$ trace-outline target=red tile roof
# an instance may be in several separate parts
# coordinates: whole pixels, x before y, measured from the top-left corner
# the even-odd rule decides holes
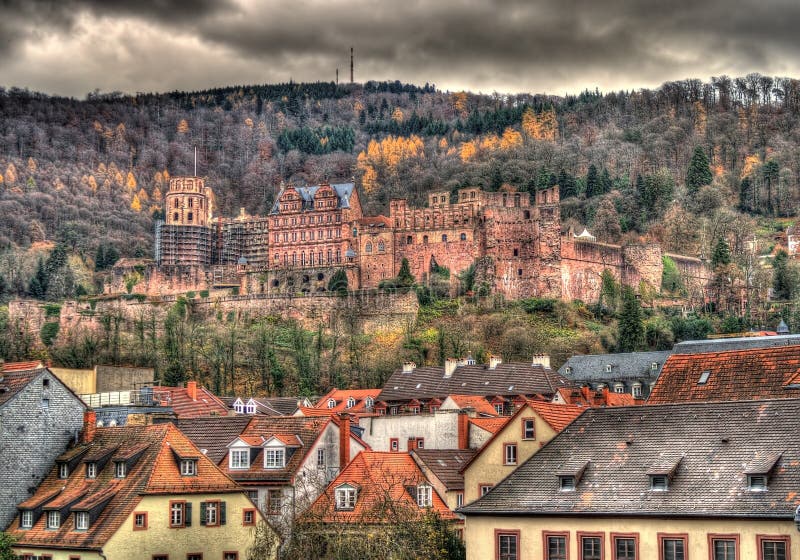
[[[493,418],[470,418],[469,422],[479,428],[492,434],[494,434],[501,430],[506,424],[509,421],[510,417],[497,417]]]
[[[58,479],[58,466],[54,467],[38,488],[34,496],[21,504],[21,508],[58,508],[72,504],[69,512],[58,530],[45,529],[46,516],[42,515],[29,530],[19,530],[19,515],[8,530],[20,546],[79,549],[100,548],[112,537],[146,494],[181,495],[200,493],[219,493],[242,492],[242,488],[224,474],[206,457],[171,423],[158,425],[97,428],[94,439],[91,443],[81,443],[61,456],[59,460],[67,460],[76,456],[76,450],[88,448],[87,457],[96,449],[118,449],[120,457],[130,456],[129,450],[142,450],[138,460],[131,466],[125,478],[117,479],[113,463],[106,464],[93,479],[86,479],[84,466],[74,468],[67,479]],[[105,500],[107,503],[87,531],[74,531],[74,509],[82,510],[102,505]],[[176,455],[197,457],[197,476],[182,476]]]
[[[484,396],[474,395],[449,395],[449,397],[460,409],[471,408],[481,415],[494,417],[498,415],[494,407]]]
[[[422,483],[429,483],[420,468],[408,453],[364,451],[358,454],[349,465],[345,468],[319,497],[304,516],[307,521],[319,521],[329,523],[365,523],[378,524],[394,521],[387,514],[387,510],[392,511],[392,515],[397,515],[398,511],[406,512],[410,518],[423,514],[426,510],[417,506],[416,495],[410,494]],[[357,497],[354,509],[346,511],[336,510],[335,503],[335,489],[345,483],[357,488]],[[456,516],[446,505],[433,487],[431,493],[432,500],[431,509],[447,520],[455,520]]]
[[[533,410],[548,424],[557,432],[561,431],[565,428],[584,412],[584,407],[565,404],[548,403],[537,401],[528,401],[526,405]]]
[[[636,401],[632,395],[628,393],[617,393],[609,391],[607,387],[600,391],[595,391],[585,385],[579,389],[560,388],[558,391],[559,396],[568,404],[576,405],[586,407],[625,406],[635,405]]]
[[[725,401],[792,398],[800,397],[800,345],[690,354],[674,354],[669,357],[648,399],[647,404],[655,404],[688,401]]]
[[[356,414],[363,413],[372,413],[366,406],[366,398],[371,397],[374,404],[382,389],[348,389],[344,390],[334,388],[325,395],[320,398],[313,407],[318,410],[323,410],[329,413],[348,412]],[[347,402],[350,397],[356,401],[353,407],[347,408]],[[332,398],[336,403],[334,407],[329,407],[329,402]]]
[[[0,365],[0,372],[6,373],[7,372],[23,371],[41,369],[45,367],[44,363],[40,361],[27,361],[25,362],[6,362]]]
[[[203,387],[199,386],[196,387],[197,396],[196,400],[192,399],[188,387],[166,387],[160,386],[154,388],[154,393],[164,398],[166,397],[169,406],[171,407],[178,418],[193,418],[211,416],[224,416],[228,414],[230,410],[228,406],[219,398]]]

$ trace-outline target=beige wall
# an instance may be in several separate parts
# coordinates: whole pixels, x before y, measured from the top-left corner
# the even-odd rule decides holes
[[[602,533],[604,538],[604,558],[613,559],[610,533],[639,533],[639,560],[655,560],[659,558],[658,543],[658,533],[688,534],[688,560],[709,560],[709,534],[739,534],[739,553],[736,557],[745,560],[754,560],[758,559],[756,535],[790,536],[790,559],[800,560],[800,534],[792,521],[719,520],[699,519],[678,520],[658,518],[598,518],[550,517],[497,517],[467,516],[465,532],[467,560],[490,560],[496,558],[495,543],[495,529],[520,531],[520,560],[540,560],[545,558],[543,550],[543,531],[569,532],[569,558],[573,560],[579,559],[577,532],[591,532]]]
[[[80,395],[96,393],[96,378],[94,370],[57,368],[51,367],[50,369],[57,378],[75,393]]]
[[[556,435],[556,431],[531,409],[527,408],[511,419],[507,425],[498,432],[497,436],[483,447],[464,473],[465,477],[464,505],[469,503],[479,498],[479,486],[485,484],[495,485],[506,477]],[[517,443],[517,465],[504,465],[504,447],[505,443]],[[522,427],[523,419],[533,418],[535,425],[535,440],[522,440]]]

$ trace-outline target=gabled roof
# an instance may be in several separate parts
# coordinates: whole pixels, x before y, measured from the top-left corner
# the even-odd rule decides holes
[[[495,434],[503,428],[507,424],[511,417],[487,417],[485,418],[470,418],[469,423],[479,428],[492,434]]]
[[[478,395],[449,395],[447,398],[451,400],[459,409],[463,410],[469,408],[474,409],[477,414],[489,417],[494,417],[498,415],[493,405],[488,401],[486,397]]]
[[[419,511],[420,516],[425,510],[417,505],[415,496],[411,495],[410,490],[421,484],[429,483],[420,468],[408,453],[363,451],[357,455],[318,498],[304,516],[307,521],[320,521],[330,523],[369,523],[376,524],[388,522],[386,504],[390,502],[393,511],[402,510],[413,516]],[[345,484],[358,488],[358,492],[354,510],[337,511],[335,507],[335,488]],[[432,509],[445,519],[452,520],[456,518],[436,491],[432,489]]]
[[[362,226],[371,227],[383,227],[390,228],[392,227],[392,223],[389,217],[382,215],[364,217],[358,220],[357,223]]]
[[[465,450],[449,450],[415,449],[410,453],[419,465],[428,469],[443,483],[448,491],[459,490],[464,490],[464,477],[461,470],[472,458],[476,454],[476,450],[471,449]]]
[[[143,495],[154,494],[181,496],[197,494],[243,492],[242,488],[225,475],[207,458],[202,456],[194,445],[172,423],[146,426],[128,426],[120,428],[97,428],[92,443],[80,443],[74,448],[90,448],[86,455],[91,455],[94,449],[118,449],[120,454],[127,455],[131,452],[140,452],[141,456],[130,469],[125,478],[115,478],[114,464],[108,464],[98,472],[96,479],[87,479],[82,465],[74,469],[66,480],[58,478],[58,467],[54,467],[37,489],[33,497],[20,504],[21,508],[59,509],[69,507],[70,511],[91,509],[105,505],[87,531],[74,531],[73,513],[65,519],[58,530],[45,530],[45,516],[40,517],[31,530],[20,530],[18,517],[7,530],[15,537],[17,546],[40,546],[75,549],[100,548],[112,537],[137,506]],[[179,463],[173,451],[197,457],[197,476],[181,476]],[[75,454],[72,449],[66,456]]]
[[[240,435],[242,439],[255,438],[267,441],[274,437],[287,445],[284,468],[264,468],[263,448],[260,444],[251,458],[249,469],[230,469],[226,454],[218,463],[221,469],[235,480],[247,483],[273,483],[290,484],[311,449],[331,421],[329,417],[321,418],[254,416]],[[225,442],[226,445],[235,438]]]
[[[232,411],[234,402],[239,398],[245,406],[252,400],[256,406],[256,413],[271,416],[288,416],[293,414],[298,410],[301,399],[293,397],[219,397],[219,399],[227,405]]]
[[[482,498],[460,510],[464,514],[533,516],[544,515],[672,516],[710,518],[778,518],[791,520],[800,501],[800,441],[796,436],[800,422],[800,400],[771,400],[745,402],[687,403],[668,405],[588,409],[569,426]],[[766,454],[777,452],[782,454],[764,492],[749,492],[745,470]],[[560,492],[556,476],[562,469],[583,463],[587,466],[574,492]],[[667,491],[649,491],[649,474],[655,469],[672,473]]]
[[[20,370],[22,371],[4,372],[0,374],[0,406],[11,400],[31,382],[41,374],[43,370]]]
[[[609,354],[575,355],[570,357],[558,370],[560,374],[578,383],[586,381],[632,380],[639,379],[656,379],[667,358],[671,355],[673,351],[655,351],[653,352],[640,352]],[[652,371],[652,363],[658,364],[657,370]],[[611,372],[607,371],[607,366],[610,366]]]
[[[493,368],[483,364],[457,366],[450,377],[446,377],[444,367],[418,367],[409,372],[398,369],[389,378],[379,396],[380,400],[388,402],[409,400],[413,398],[424,399],[435,397],[444,398],[450,395],[479,395],[487,397],[502,396],[532,395],[537,394],[552,396],[559,387],[566,387],[572,384],[557,372],[536,363],[499,363]]]
[[[727,338],[708,340],[691,340],[678,343],[673,347],[673,354],[694,354],[704,352],[718,352],[756,348],[763,348],[781,346],[788,346],[800,344],[800,334],[791,334],[787,335],[767,336],[754,336]]]
[[[226,416],[229,412],[229,408],[221,399],[203,387],[197,386],[197,398],[192,400],[188,387],[170,387],[158,386],[153,390],[167,396],[169,404],[178,418],[194,418],[208,416]]]
[[[526,404],[532,410],[557,432],[561,431],[574,421],[579,416],[584,412],[585,408],[568,404],[558,404],[529,400]],[[514,416],[518,415],[525,409],[524,405]]]
[[[636,404],[636,399],[630,393],[617,393],[610,391],[606,388],[596,391],[586,386],[579,388],[565,389],[563,388],[558,390],[558,394],[565,403],[575,405],[586,407],[609,406],[630,406]]]
[[[175,425],[201,450],[206,450],[206,455],[217,465],[227,454],[227,445],[244,431],[251,419],[249,416],[231,416],[229,417],[207,417],[178,419]]]
[[[771,398],[800,398],[800,345],[789,346],[691,354],[674,354],[667,361],[648,399],[648,404],[690,401],[705,401],[749,400]]]
[[[5,362],[0,365],[0,372],[5,373],[34,370],[42,369],[46,366],[42,361],[34,360],[35,361],[13,362]]]
[[[321,185],[314,186],[298,187],[293,186],[283,187],[277,196],[269,214],[276,214],[280,213],[280,201],[282,196],[287,189],[292,189],[296,191],[302,200],[302,210],[312,209],[315,194],[319,189]],[[338,200],[338,208],[349,208],[351,199],[355,189],[354,183],[339,183],[335,184],[330,184]]]
[[[318,400],[314,406],[314,408],[327,411],[330,413],[346,412],[355,413],[367,413],[372,412],[366,409],[366,398],[371,397],[374,403],[382,390],[378,388],[372,389],[338,389],[334,388]],[[347,400],[352,397],[355,401],[355,406],[347,408]],[[334,407],[328,408],[328,402],[332,398],[336,403]]]

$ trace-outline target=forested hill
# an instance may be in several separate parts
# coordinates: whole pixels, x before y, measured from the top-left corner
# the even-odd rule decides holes
[[[628,236],[661,242],[667,249],[705,255],[723,234],[737,255],[755,227],[750,215],[772,217],[793,216],[797,208],[800,165],[800,81],[752,74],[745,77],[669,82],[655,90],[567,96],[454,93],[391,82],[339,85],[328,83],[240,86],[206,91],[135,95],[91,94],[84,100],[51,97],[16,89],[0,90],[0,248],[24,249],[41,240],[62,243],[91,269],[100,243],[126,256],[151,254],[153,215],[159,213],[169,176],[193,172],[195,146],[198,151],[198,174],[207,176],[223,215],[234,215],[241,206],[251,213],[265,213],[281,180],[311,183],[354,176],[363,192],[367,212],[385,211],[389,197],[406,196],[421,204],[428,189],[476,185],[495,190],[507,185],[530,191],[555,183],[561,186],[565,225],[586,225],[600,240],[616,242]],[[24,280],[10,289],[23,290]]]

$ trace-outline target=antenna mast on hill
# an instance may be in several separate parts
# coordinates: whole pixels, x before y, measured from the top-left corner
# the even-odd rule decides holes
[[[336,84],[338,87],[339,83],[339,70],[340,69],[336,68]]]
[[[350,70],[350,82],[353,83],[354,81],[354,51],[353,47],[351,47],[351,51]]]

